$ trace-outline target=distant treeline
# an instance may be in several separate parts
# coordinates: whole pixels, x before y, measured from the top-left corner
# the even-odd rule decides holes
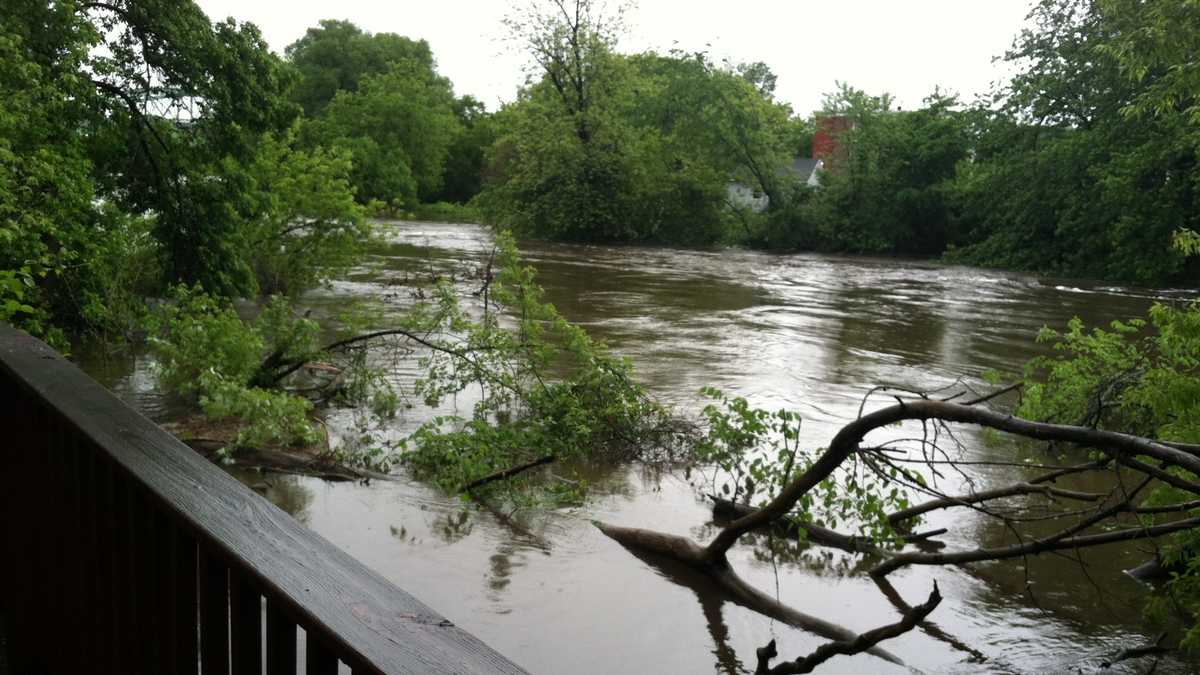
[[[553,16],[512,22],[540,66],[542,75],[494,117],[498,139],[488,153],[487,178],[476,201],[493,220],[535,237],[698,244],[735,243],[769,248],[937,256],[968,263],[1153,284],[1197,280],[1199,270],[1172,243],[1174,233],[1195,228],[1200,217],[1198,155],[1200,148],[1200,78],[1193,59],[1200,50],[1200,8],[1172,0],[1040,0],[1031,10],[1029,24],[1003,58],[1018,74],[984,100],[970,105],[935,89],[919,110],[899,111],[887,94],[870,95],[845,85],[826,97],[823,113],[847,116],[853,123],[815,190],[784,168],[809,154],[814,121],[774,99],[774,77],[765,64],[715,66],[702,54],[615,54],[613,30],[586,11],[579,23]],[[728,200],[733,181],[770,200],[759,214]]]

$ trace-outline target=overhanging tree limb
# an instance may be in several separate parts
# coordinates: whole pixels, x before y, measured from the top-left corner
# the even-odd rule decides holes
[[[1200,474],[1200,458],[1178,449],[1139,436],[1084,427],[1031,421],[982,408],[943,401],[920,400],[900,403],[873,412],[849,423],[836,434],[829,447],[807,471],[787,486],[772,500],[758,511],[730,524],[706,547],[706,557],[711,561],[718,561],[743,534],[783,517],[797,504],[802,497],[828,477],[853,453],[857,451],[862,440],[869,432],[888,425],[910,420],[933,420],[971,424],[987,427],[1033,439],[1074,443],[1099,450],[1122,463],[1139,462],[1135,457],[1144,456]],[[1183,488],[1200,495],[1200,483]]]

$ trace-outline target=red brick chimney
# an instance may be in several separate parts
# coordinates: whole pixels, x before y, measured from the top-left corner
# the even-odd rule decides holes
[[[844,156],[844,148],[841,142],[841,135],[853,128],[853,122],[849,117],[842,115],[831,115],[817,114],[816,119],[816,128],[812,141],[812,158],[822,161],[825,169],[830,171]]]

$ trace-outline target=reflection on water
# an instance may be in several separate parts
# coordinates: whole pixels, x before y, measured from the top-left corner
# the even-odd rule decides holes
[[[929,389],[963,378],[974,385],[986,369],[1013,372],[1042,348],[1031,340],[1041,326],[1062,327],[1073,314],[1093,324],[1140,315],[1160,293],[905,260],[647,248],[534,244],[523,247],[549,297],[563,312],[636,363],[639,377],[663,400],[691,410],[701,386],[713,385],[767,407],[800,410],[804,445],[819,448],[856,412],[863,394],[878,383]],[[479,510],[412,481],[328,484],[309,478],[241,476],[302,521],[535,673],[749,672],[755,649],[775,637],[783,656],[807,654],[822,641],[725,601],[679,571],[645,563],[593,529],[590,519],[708,538],[709,511],[684,480],[629,468],[588,476],[600,495],[584,509],[518,515]],[[957,569],[911,568],[892,574],[889,594],[860,572],[865,562],[842,552],[793,544],[771,556],[763,546],[738,546],[730,557],[744,579],[810,613],[861,631],[896,619],[900,602],[922,602],[936,578],[946,599],[933,616],[934,626],[890,641],[887,649],[925,672],[1095,672],[1101,659],[1145,639],[1137,630],[1144,589],[1120,572],[1145,558],[1135,545],[1092,549],[1079,562],[1072,553]],[[304,298],[317,316],[336,316],[351,300],[364,300],[383,312],[398,312],[412,302],[411,279],[452,278],[462,285],[474,284],[462,270],[486,264],[491,236],[477,227],[407,223],[389,228],[388,241],[354,274]],[[966,511],[933,513],[929,527],[947,527],[949,548],[1005,545],[1013,540],[1005,527]],[[168,405],[155,391],[144,360],[91,369],[128,400],[153,414]],[[961,435],[969,459],[1040,457],[1036,448],[1021,448],[965,429]],[[830,660],[822,673],[906,673],[872,656]],[[973,475],[979,488],[1014,482],[1020,472],[1008,467],[980,467]],[[414,408],[394,432],[403,434],[431,414]],[[1083,474],[1061,484],[1066,489],[1104,490]],[[1156,672],[1192,672],[1192,665],[1165,659]],[[400,362],[397,383],[415,376],[415,364]]]

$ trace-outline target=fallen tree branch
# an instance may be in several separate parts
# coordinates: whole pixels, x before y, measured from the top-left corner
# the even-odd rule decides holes
[[[878,428],[908,420],[934,420],[972,424],[1004,431],[1036,440],[1059,441],[1095,448],[1124,464],[1149,466],[1133,458],[1142,455],[1200,474],[1200,458],[1149,439],[1128,434],[1076,426],[1031,421],[982,408],[942,401],[919,400],[900,402],[861,417],[847,424],[837,433],[827,449],[806,472],[789,484],[770,502],[758,511],[736,521],[723,529],[705,549],[705,556],[713,562],[723,558],[730,547],[744,534],[786,516],[804,495],[831,475],[858,447],[865,435]],[[1200,495],[1200,484],[1193,483],[1184,489]]]
[[[982,548],[969,551],[942,553],[908,552],[896,554],[869,570],[872,576],[885,576],[898,568],[910,565],[940,565],[947,564],[958,565],[986,560],[998,560],[1037,554],[1045,552],[1087,547],[1116,542],[1155,537],[1200,526],[1200,517],[1147,527],[1133,527],[1115,531],[1055,539],[1041,539],[1002,548]]]
[[[736,602],[756,612],[832,640],[847,641],[855,639],[857,635],[849,629],[792,608],[753,587],[740,578],[727,564],[711,565],[704,555],[704,549],[689,538],[644,529],[622,527],[594,521],[594,525],[606,535],[636,553],[651,553],[686,565],[704,574]],[[899,658],[876,646],[865,651],[884,659],[902,665]]]
[[[911,519],[935,510],[979,503],[1012,496],[1035,494],[1042,494],[1048,497],[1058,497],[1080,501],[1088,501],[1095,502],[1104,499],[1105,495],[1097,493],[1082,492],[1067,490],[1044,484],[1035,483],[1031,481],[959,496],[949,496],[927,501],[887,515],[888,521],[894,525],[900,522]]]
[[[927,635],[969,655],[968,662],[981,663],[989,660],[984,653],[960,639],[948,633],[932,620],[925,620],[919,624],[919,629]],[[895,588],[887,579],[877,577],[872,579],[884,597],[903,615],[912,611],[912,606],[908,604]]]
[[[869,539],[840,533],[818,525],[793,518],[786,521],[786,527],[775,527],[776,532],[792,538],[797,538],[797,529],[804,532],[807,540],[814,543],[844,550],[850,552],[877,555],[890,555],[891,552],[880,549]],[[758,509],[752,506],[741,504],[712,495],[708,495],[713,502],[713,517],[736,519],[749,515]],[[944,527],[919,533],[901,535],[903,540],[907,543],[923,542],[931,538],[948,532]]]
[[[771,667],[768,662],[778,654],[773,640],[765,647],[758,650],[758,662],[755,675],[792,675],[812,672],[816,667],[835,656],[857,654],[871,649],[880,642],[903,634],[911,630],[933,612],[942,600],[936,581],[926,602],[915,606],[905,614],[899,622],[879,627],[858,635],[852,639],[832,642],[821,645],[809,655]]]
[[[969,406],[977,405],[991,400],[1022,388],[1025,382],[1017,382],[992,392],[961,403]]]
[[[475,480],[468,483],[460,489],[460,492],[468,492],[488,484],[515,476],[528,470],[540,466],[556,461],[555,455],[548,455],[543,457],[515,466],[504,469]]]

